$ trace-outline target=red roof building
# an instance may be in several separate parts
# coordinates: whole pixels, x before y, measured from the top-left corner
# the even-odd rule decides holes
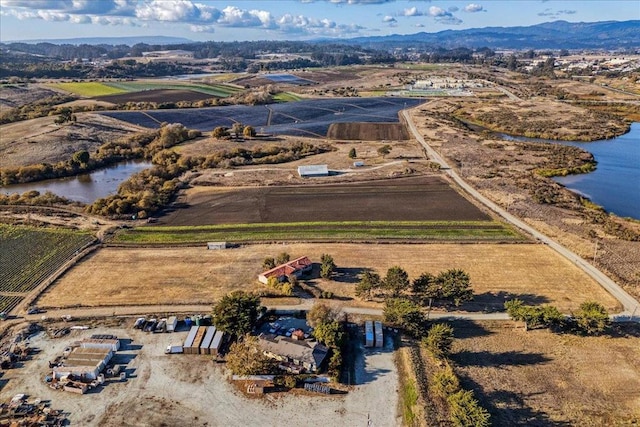
[[[288,276],[292,275],[299,277],[304,273],[309,272],[312,268],[312,263],[308,257],[304,256],[277,266],[269,270],[262,273],[258,276],[258,280],[264,284],[268,283],[269,278],[276,277],[280,281],[284,281]]]

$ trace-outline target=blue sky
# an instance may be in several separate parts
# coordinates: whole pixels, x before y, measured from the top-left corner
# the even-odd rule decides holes
[[[250,1],[200,0],[0,0],[0,41],[58,38],[161,35],[183,37],[195,40],[214,40],[219,41],[276,39],[299,40],[322,37],[344,38],[371,35],[405,34],[493,26],[523,26],[558,20],[581,22],[640,19],[640,0],[567,1],[545,0],[473,0],[469,1],[407,0],[272,0]]]

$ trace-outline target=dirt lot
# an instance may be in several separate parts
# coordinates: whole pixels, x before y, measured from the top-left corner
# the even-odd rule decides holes
[[[422,177],[397,178],[390,181],[377,181],[328,185],[277,187],[226,189],[217,188],[206,191],[202,188],[187,192],[187,209],[177,209],[161,221],[164,225],[194,225],[235,223],[333,221],[355,221],[488,220],[489,217],[457,193],[441,177]]]
[[[142,248],[106,248],[98,251],[70,270],[40,298],[37,304],[44,307],[123,305],[211,303],[229,291],[236,289],[248,291],[268,289],[256,281],[264,258],[286,251],[293,257],[308,255],[313,262],[319,262],[322,253],[332,254],[339,269],[334,281],[316,279],[308,281],[309,285],[334,293],[349,300],[355,296],[355,285],[363,269],[371,268],[384,275],[387,269],[395,265],[405,268],[412,279],[424,272],[435,274],[450,268],[460,268],[468,272],[477,298],[475,303],[465,307],[472,311],[501,309],[505,299],[517,297],[534,304],[547,303],[556,305],[563,311],[577,308],[584,300],[598,300],[610,310],[617,309],[617,302],[579,269],[544,245],[530,244],[419,244],[411,245],[389,244],[373,245],[345,244],[272,244],[248,245],[233,249],[213,251],[198,247],[156,249]]]
[[[82,150],[93,151],[105,142],[139,130],[136,126],[101,115],[90,113],[80,113],[76,115],[78,119],[76,123],[59,126],[53,123],[53,117],[44,117],[0,126],[0,167],[19,166],[43,163],[55,163],[62,160],[67,160],[77,151]]]
[[[408,132],[404,125],[391,123],[363,123],[353,122],[351,123],[336,123],[331,125],[327,133],[328,139],[341,140],[359,140],[372,141],[395,140],[400,141],[410,139]]]
[[[524,331],[520,326],[517,330],[507,323],[466,324],[454,324],[456,338],[452,358],[462,379],[463,387],[472,389],[482,405],[490,411],[494,425],[520,425],[543,426],[560,425],[591,426],[634,425],[640,422],[640,328],[628,324],[612,337],[585,337],[552,333],[546,330]]]
[[[26,393],[32,397],[52,401],[52,406],[68,412],[71,425],[92,426],[155,426],[178,425],[205,426],[245,426],[259,419],[261,425],[306,426],[313,418],[333,425],[366,425],[368,414],[377,426],[399,425],[396,390],[398,381],[391,351],[370,352],[358,365],[355,384],[347,394],[324,396],[307,395],[303,393],[273,393],[261,397],[247,397],[232,385],[222,364],[214,364],[209,356],[183,355],[164,355],[163,350],[167,345],[184,341],[187,332],[168,334],[147,334],[130,328],[116,327],[100,327],[84,331],[74,331],[64,339],[52,340],[41,334],[30,339],[31,345],[42,350],[21,368],[8,371],[3,378],[4,386],[0,391],[0,399],[5,400],[17,393]],[[126,347],[117,357],[130,377],[124,382],[108,380],[105,386],[90,394],[79,395],[51,390],[42,381],[48,367],[47,363],[72,342],[95,333],[112,334],[125,339]]]
[[[155,89],[153,90],[146,90],[137,92],[103,96],[96,99],[98,100],[117,104],[131,102],[153,102],[160,103],[167,102],[190,101],[197,101],[205,99],[213,98],[214,96],[199,92],[188,90],[166,89]]]

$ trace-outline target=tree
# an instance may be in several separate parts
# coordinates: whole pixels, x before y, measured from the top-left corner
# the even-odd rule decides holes
[[[433,354],[437,358],[445,358],[450,354],[453,341],[453,328],[447,324],[437,323],[432,326],[428,331],[426,337],[422,338],[421,344]]]
[[[587,334],[600,334],[606,330],[610,323],[610,318],[604,306],[597,302],[591,301],[586,301],[581,304],[578,311],[573,316],[574,319],[578,328]]]
[[[266,356],[260,348],[257,337],[246,335],[242,340],[231,344],[229,351],[226,357],[226,366],[234,375],[253,375],[268,374],[275,371],[276,362]]]
[[[254,127],[248,125],[246,126],[245,126],[243,130],[243,134],[245,138],[252,138],[256,136],[256,131]]]
[[[450,418],[454,426],[459,427],[488,427],[490,424],[490,415],[486,409],[482,408],[474,397],[472,391],[468,390],[460,390],[455,393],[450,395],[447,399],[449,406]]]
[[[212,132],[212,137],[216,139],[220,139],[227,138],[230,136],[228,129],[224,127],[220,126],[217,126]]]
[[[332,256],[328,254],[321,254],[321,263],[320,276],[325,279],[330,279],[333,274],[335,270],[336,266]]]
[[[473,292],[470,286],[470,278],[468,274],[462,270],[456,269],[449,269],[449,270],[442,272],[436,277],[435,281],[440,293],[440,298],[453,300],[455,306],[459,306],[461,302],[468,301],[473,299]]]
[[[290,261],[290,256],[287,252],[283,252],[279,254],[276,259],[276,265],[279,265],[284,264]]]
[[[325,304],[321,303],[317,303],[308,311],[306,316],[307,322],[311,327],[315,328],[319,325],[325,323],[329,323],[335,320],[335,314],[330,307]]]
[[[381,155],[383,158],[391,152],[392,148],[390,145],[386,144],[380,147],[379,147],[377,151],[379,155]]]
[[[424,330],[425,318],[421,311],[419,306],[405,298],[389,298],[385,299],[384,318],[385,322],[390,323],[403,328],[410,334],[414,336],[419,337],[424,334]]]
[[[260,309],[260,301],[259,297],[242,291],[235,291],[226,295],[217,303],[213,306],[213,323],[218,329],[239,337],[249,333],[255,326]]]
[[[356,149],[352,147],[349,152],[348,155],[349,158],[351,159],[355,159],[357,157],[356,150]]]
[[[435,299],[440,297],[440,292],[435,280],[435,276],[429,273],[423,273],[412,282],[412,292],[423,304],[431,299]]]
[[[389,268],[386,275],[384,279],[384,287],[392,293],[392,296],[396,297],[409,288],[410,284],[407,272],[399,266],[394,266]]]
[[[369,271],[365,271],[362,276],[359,282],[356,286],[356,296],[361,297],[366,299],[371,297],[373,291],[381,287],[382,283],[380,276],[377,273]]]
[[[506,302],[504,305],[508,314],[513,320],[524,322],[526,331],[530,328],[543,327],[548,327],[562,324],[564,317],[555,306],[532,306],[524,305],[523,301],[516,299]]]
[[[320,342],[333,349],[340,349],[345,341],[346,335],[340,322],[336,321],[319,323],[315,328],[313,332],[314,337]]]
[[[57,124],[62,124],[68,122],[74,122],[77,120],[75,116],[75,115],[72,114],[72,109],[68,107],[62,107],[59,111],[59,116],[53,121]]]
[[[262,267],[264,270],[268,270],[272,269],[276,266],[275,259],[272,257],[266,257],[263,261]]]
[[[232,128],[231,129],[234,134],[234,135],[237,140],[242,133],[244,129],[244,128],[243,124],[239,122],[235,122],[232,126]]]
[[[72,162],[79,165],[85,165],[89,162],[90,158],[90,154],[85,150],[81,150],[73,154],[72,158]]]

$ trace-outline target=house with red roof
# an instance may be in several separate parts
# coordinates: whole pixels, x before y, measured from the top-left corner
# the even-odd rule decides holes
[[[262,273],[258,276],[258,280],[267,285],[269,278],[274,277],[281,282],[285,280],[288,276],[292,275],[299,277],[303,274],[311,271],[313,264],[307,256],[301,257],[275,267]]]

